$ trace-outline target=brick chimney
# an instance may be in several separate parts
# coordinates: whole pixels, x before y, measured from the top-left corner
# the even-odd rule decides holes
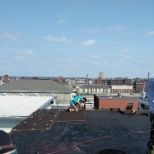
[[[9,81],[9,76],[8,75],[4,75],[4,83],[10,82]]]

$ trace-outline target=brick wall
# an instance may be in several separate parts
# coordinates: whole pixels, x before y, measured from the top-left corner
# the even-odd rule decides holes
[[[128,99],[110,98],[105,99],[103,98],[96,98],[98,97],[94,98],[94,106],[98,108],[99,110],[104,109],[120,109],[121,111],[125,111],[127,106],[128,106],[129,103],[133,103],[133,107],[132,110],[137,110],[138,106],[138,100],[136,99],[130,99],[132,98]]]

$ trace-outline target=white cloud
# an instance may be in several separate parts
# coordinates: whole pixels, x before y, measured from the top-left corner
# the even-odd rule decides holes
[[[9,43],[4,43],[4,46],[9,46]]]
[[[98,61],[91,61],[91,64],[96,65],[100,64],[99,63]]]
[[[132,34],[129,32],[125,32],[124,35],[126,36],[130,36]]]
[[[58,37],[50,36],[46,36],[43,38],[50,42],[61,43],[69,44],[73,42],[72,41],[67,39],[64,37]]]
[[[33,54],[33,50],[25,50],[21,51],[19,51],[15,52],[19,55],[26,56],[29,56]],[[19,57],[20,57],[21,56],[19,56]]]
[[[21,53],[24,55],[32,55],[33,53],[33,51],[31,50],[26,50]]]
[[[90,46],[95,44],[96,42],[97,41],[90,39],[92,40],[88,40],[82,43],[81,45],[84,46]]]
[[[66,23],[66,20],[62,19],[60,19],[56,21],[55,24],[61,24]]]
[[[18,60],[16,61],[20,60],[18,61],[22,60],[26,60],[30,58],[31,58],[31,57],[33,54],[34,53],[33,50],[19,50],[21,51],[16,51],[15,53],[14,60]]]
[[[124,59],[129,60],[131,58],[129,56],[125,56]]]
[[[86,30],[85,31],[85,32],[91,34],[95,34],[101,32],[101,30],[97,28],[90,28]]]
[[[89,55],[87,59],[87,61],[91,66],[91,64],[94,65],[100,65],[102,61],[102,59],[101,61],[102,56],[98,54],[92,54],[94,55]]]
[[[120,26],[111,26],[106,29],[112,31],[110,30],[114,31],[117,31],[127,29],[127,27],[122,25],[118,25]]]
[[[18,39],[16,38],[18,37],[14,34],[10,33],[4,33],[3,32],[2,37],[7,38],[14,40]]]
[[[112,41],[114,42],[111,42],[111,45],[116,45],[116,42]]]
[[[21,60],[25,58],[22,56],[16,56],[15,59],[17,60]]]
[[[150,31],[145,34],[147,35],[154,35],[154,31]]]
[[[96,60],[101,58],[101,56],[99,55],[90,55],[89,58],[92,59],[96,59]]]
[[[131,51],[127,48],[123,48],[121,51],[121,52],[125,53]]]

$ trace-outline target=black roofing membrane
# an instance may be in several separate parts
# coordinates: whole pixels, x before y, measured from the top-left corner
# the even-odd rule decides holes
[[[147,149],[147,145],[150,135],[150,129],[151,125],[150,123],[149,116],[141,115],[134,115],[130,116],[127,114],[121,114],[116,111],[89,110],[84,112],[85,116],[85,121],[79,121],[73,122],[69,121],[63,122],[53,122],[52,127],[46,130],[42,130],[12,131],[10,135],[12,140],[13,144],[16,144],[17,150],[19,154],[33,154],[37,152],[40,154],[60,153],[61,154],[66,153],[70,153],[74,154],[77,153],[94,154],[98,154],[102,151],[106,149],[115,149],[127,154],[145,154]],[[54,113],[58,113],[57,111]]]

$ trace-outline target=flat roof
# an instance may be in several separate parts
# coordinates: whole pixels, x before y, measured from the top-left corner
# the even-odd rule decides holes
[[[138,99],[136,100],[140,99],[136,97],[130,97],[124,96],[110,95],[96,95],[98,98],[103,99]]]
[[[0,92],[9,92],[7,91],[13,92],[18,91],[23,92],[21,91],[30,92],[28,91],[32,92],[36,91],[45,92],[66,92],[66,91],[71,93],[73,90],[74,89],[70,87],[65,85],[58,84],[57,82],[50,80],[31,79],[19,79],[17,80],[11,80],[10,82],[2,84],[1,86],[0,84]]]
[[[138,96],[126,95],[119,95],[121,96],[115,95],[104,95],[106,94],[102,95],[96,94],[98,95],[94,95],[97,97],[101,99],[132,99],[139,100],[142,99]]]
[[[30,115],[37,110],[43,107],[45,104],[50,102],[53,98],[52,96],[0,96],[0,117],[26,117]]]
[[[92,110],[84,111],[85,121],[72,121],[74,122],[67,121],[71,118],[77,118],[77,112],[69,112],[60,110],[60,112],[66,112],[63,118],[65,118],[63,122],[52,119],[52,126],[47,130],[42,131],[32,129],[27,131],[23,130],[17,131],[12,131],[10,134],[12,139],[12,143],[16,145],[18,153],[35,153],[37,152],[42,154],[47,153],[51,154],[52,153],[58,154],[59,153],[68,153],[72,154],[81,153],[85,154],[88,153],[100,153],[101,150],[108,149],[116,149],[128,154],[145,154],[147,150],[147,144],[149,140],[150,134],[150,128],[151,126],[150,121],[150,117],[145,115],[131,114],[133,115],[126,114],[122,114],[116,111]],[[51,117],[55,115],[56,111],[52,110]],[[59,119],[59,114],[56,114],[56,117]],[[48,119],[44,119],[49,125]],[[67,113],[71,116],[66,116]],[[49,113],[46,111],[47,115]]]

